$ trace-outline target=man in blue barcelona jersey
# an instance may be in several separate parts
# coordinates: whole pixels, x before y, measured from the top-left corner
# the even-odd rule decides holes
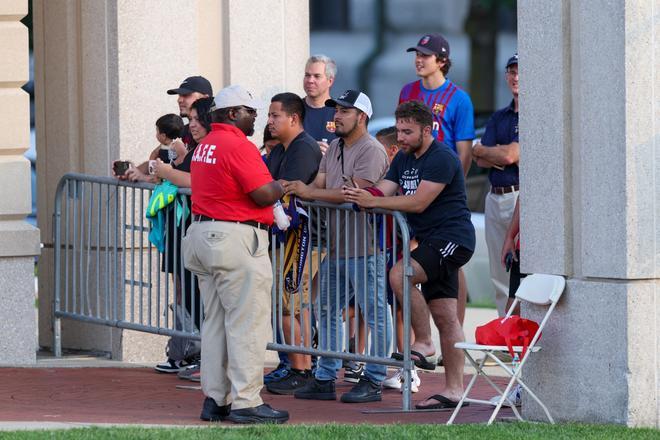
[[[405,85],[400,92],[399,104],[408,101],[421,101],[430,109],[433,117],[432,133],[434,138],[450,147],[459,157],[465,177],[470,169],[472,159],[471,155],[472,141],[475,137],[473,105],[468,94],[446,77],[451,66],[449,42],[440,34],[436,33],[423,35],[416,46],[408,48],[406,52],[415,52],[415,64],[416,74],[420,79]],[[463,323],[467,298],[467,285],[462,268],[459,273],[458,317],[461,324]]]
[[[415,66],[417,75],[420,79],[405,85],[400,92],[399,103],[416,100],[424,103],[431,111],[433,115],[433,136],[439,141],[444,143],[457,153],[466,176],[471,164],[471,153],[472,141],[475,137],[473,107],[471,100],[468,94],[446,77],[451,65],[449,44],[442,35],[436,33],[424,35],[419,41],[417,46],[408,48],[407,52],[415,52]]]

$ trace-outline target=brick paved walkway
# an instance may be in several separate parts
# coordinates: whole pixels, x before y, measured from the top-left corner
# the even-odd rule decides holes
[[[177,389],[176,385],[198,385],[191,382],[179,380],[175,375],[159,374],[150,369],[140,368],[2,368],[0,372],[0,421],[70,422],[132,424],[206,424],[198,419],[203,398],[201,390]],[[290,396],[275,396],[263,391],[264,400],[275,408],[288,410],[291,415],[290,423],[300,424],[337,423],[362,423],[377,424],[400,423],[445,423],[451,415],[450,411],[442,412],[366,414],[362,410],[401,408],[401,394],[395,390],[385,390],[382,402],[359,405],[330,402],[297,400]],[[441,374],[421,373],[422,383],[420,392],[413,395],[413,402],[418,402],[433,394],[443,379]],[[492,408],[480,405],[472,405],[461,412],[458,423],[482,423],[487,421]],[[475,394],[482,399],[493,395],[488,385],[484,382],[477,385]],[[350,390],[351,384],[338,381],[337,394]],[[500,413],[500,417],[512,417],[512,410],[504,408]]]

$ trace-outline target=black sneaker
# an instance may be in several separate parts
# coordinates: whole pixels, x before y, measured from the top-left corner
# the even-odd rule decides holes
[[[348,392],[343,394],[340,400],[345,403],[359,403],[381,401],[382,399],[382,386],[373,382],[366,377],[362,377],[356,385]]]
[[[292,395],[296,390],[301,388],[307,384],[311,380],[311,376],[309,372],[301,372],[292,369],[287,376],[277,381],[266,384],[266,390],[274,394],[285,395]]]
[[[349,362],[345,368],[344,375],[344,381],[354,383],[358,383],[362,376],[363,375],[364,367],[363,365],[353,361],[349,361]]]
[[[170,374],[177,373],[185,369],[186,365],[185,361],[176,361],[168,358],[164,363],[158,364],[154,367],[157,372]]]
[[[200,417],[201,420],[206,421],[221,421],[225,419],[230,413],[231,408],[231,404],[222,406],[217,405],[217,403],[211,397],[206,397],[203,404],[203,408]]]
[[[294,397],[299,399],[320,400],[336,400],[335,384],[335,380],[322,380],[315,379],[307,381],[304,386],[294,391]]]
[[[288,375],[290,371],[290,366],[280,363],[276,369],[264,375],[264,380],[263,378],[265,384],[276,381],[280,380]]]
[[[272,408],[267,404],[263,404],[256,407],[232,410],[226,419],[235,423],[244,424],[256,424],[271,423],[280,424],[286,422],[289,418],[289,413],[285,411],[276,410]]]

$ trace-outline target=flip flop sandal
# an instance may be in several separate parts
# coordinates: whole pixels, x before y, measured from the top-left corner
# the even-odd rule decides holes
[[[451,409],[456,408],[459,402],[453,401],[442,395],[438,394],[429,397],[427,400],[432,399],[438,401],[438,403],[424,406],[417,404],[415,405],[415,409],[424,410]],[[469,406],[469,402],[464,402],[463,407]]]
[[[437,356],[433,355],[429,356],[425,356],[419,352],[411,349],[411,356],[415,366],[421,369],[434,371],[435,369],[437,360]],[[396,360],[403,360],[404,358],[402,353],[396,353],[396,352],[392,354],[392,358]]]

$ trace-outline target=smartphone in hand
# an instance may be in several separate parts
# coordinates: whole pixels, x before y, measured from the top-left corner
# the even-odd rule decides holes
[[[130,167],[130,162],[126,161],[115,161],[113,164],[113,171],[116,176],[124,176]]]
[[[508,252],[505,257],[505,266],[506,272],[509,272],[511,269],[513,261],[513,254],[510,252]]]

